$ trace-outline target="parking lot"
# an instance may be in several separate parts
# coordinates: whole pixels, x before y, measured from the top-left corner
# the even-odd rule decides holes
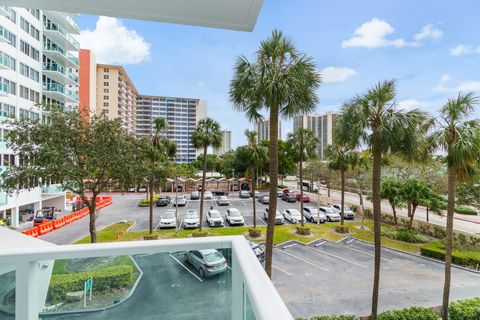
[[[278,246],[274,249],[273,266],[273,283],[295,317],[309,317],[317,315],[342,314],[366,315],[370,312],[373,277],[373,245],[356,239],[346,239],[337,243],[318,239],[307,245],[299,244],[293,241]],[[383,248],[382,253],[382,265],[379,308],[383,310],[398,309],[411,306],[437,306],[441,304],[444,274],[444,263]],[[480,296],[480,274],[453,267],[452,276],[451,300],[455,300]]]

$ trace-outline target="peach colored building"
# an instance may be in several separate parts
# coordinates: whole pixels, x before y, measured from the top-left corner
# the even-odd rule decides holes
[[[96,72],[97,68],[95,56],[93,52],[89,50],[85,49],[79,49],[79,105],[78,109],[82,116],[88,121],[92,116],[96,114],[96,107],[97,103],[96,90],[97,85],[96,82]]]

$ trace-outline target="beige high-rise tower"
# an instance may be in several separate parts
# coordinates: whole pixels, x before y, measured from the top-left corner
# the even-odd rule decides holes
[[[324,113],[325,114],[305,115],[299,116],[294,119],[294,125],[293,130],[295,131],[299,128],[304,128],[312,130],[317,138],[319,139],[319,145],[317,151],[317,155],[323,158],[325,151],[328,146],[332,144],[333,136],[333,131],[335,126],[335,122],[337,115],[337,113],[329,111]]]

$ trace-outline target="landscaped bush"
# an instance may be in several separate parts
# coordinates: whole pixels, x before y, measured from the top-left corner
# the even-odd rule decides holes
[[[148,197],[149,198],[144,198],[138,201],[137,205],[140,207],[149,207],[150,205],[150,198]],[[158,199],[160,195],[157,194],[153,196],[153,203],[154,205],[157,199]]]
[[[358,205],[351,205],[350,207],[353,212],[358,213]]]
[[[316,316],[309,319],[309,320],[358,320],[359,318],[355,316],[341,315],[343,316]],[[295,320],[308,320],[308,319],[298,318]]]
[[[365,209],[363,213],[365,217],[365,218],[369,219],[372,219],[373,218],[373,214],[371,209]]]
[[[459,265],[466,266],[476,267],[480,262],[480,252],[472,251],[460,250],[454,249],[452,253],[452,262]],[[433,242],[426,244],[420,248],[422,255],[438,259],[444,261],[445,259],[445,247],[443,243],[439,242]]]
[[[91,277],[93,278],[93,292],[104,292],[113,289],[127,288],[133,284],[135,271],[133,267],[128,265],[121,265],[119,266],[113,266],[85,272],[58,274],[53,274],[51,277],[50,284],[46,300],[53,304],[63,301],[68,292],[81,291],[84,289],[84,282]]]
[[[438,320],[438,316],[433,310],[425,308],[419,307],[412,307],[408,308],[399,310],[389,311],[384,312],[378,315],[378,320]]]
[[[347,226],[343,226],[339,225],[340,226],[336,226],[334,230],[336,231],[334,232],[345,234],[345,233],[349,233],[349,228]]]
[[[449,307],[449,316],[451,320],[480,320],[480,298],[474,298],[472,299],[464,300],[456,302],[452,302]]]
[[[456,207],[454,211],[456,212],[454,213],[469,215],[476,215],[479,213],[476,210],[468,207]]]
[[[382,228],[381,234],[389,238],[409,243],[423,243],[427,242],[427,239],[423,236],[412,230],[404,229],[405,228],[398,229]]]
[[[206,231],[201,231],[203,232],[198,231],[194,231],[192,234],[192,237],[208,237],[208,232]]]
[[[297,234],[302,235],[310,235],[310,228],[308,227],[302,226],[304,227],[300,226],[297,226],[296,228]]]
[[[248,232],[249,232],[249,236],[252,238],[257,238],[261,236],[261,230],[259,229],[249,229]]]
[[[146,235],[142,238],[144,238],[144,240],[158,240],[158,235]]]

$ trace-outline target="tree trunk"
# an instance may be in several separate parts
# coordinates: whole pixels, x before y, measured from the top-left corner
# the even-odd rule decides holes
[[[203,164],[202,183],[202,187],[200,201],[200,227],[199,231],[202,232],[203,228],[203,219],[204,199],[204,194],[206,187],[206,180],[207,160],[207,150],[208,146],[204,146]]]
[[[153,188],[152,183],[150,180],[149,187],[149,234],[151,235],[153,232]]]
[[[390,204],[392,208],[393,217],[394,221],[394,224],[397,225],[397,221],[396,208],[394,204],[390,203]]]
[[[453,246],[453,222],[455,202],[456,174],[455,168],[449,165],[448,170],[448,194],[447,217],[446,229],[445,248],[445,275],[442,305],[442,320],[448,320],[448,312],[449,298],[451,279],[452,252]]]
[[[88,205],[89,211],[90,220],[89,224],[89,228],[91,239],[91,243],[96,243],[97,241],[96,222],[96,196],[97,195],[93,194],[91,202],[89,206]]]
[[[252,175],[253,173],[252,180],[252,190],[253,198],[252,196],[253,206],[253,228],[256,229],[256,207],[255,190],[255,186],[256,182],[255,181],[256,177],[255,172],[255,166],[252,170]]]
[[[269,174],[270,178],[269,197],[269,212],[267,226],[265,258],[265,269],[267,274],[271,279],[272,273],[272,262],[273,244],[275,221],[277,206],[278,171],[278,106],[274,105],[270,107],[270,114],[269,118],[270,122],[270,127],[269,162]]]
[[[342,227],[344,224],[344,211],[345,193],[345,174],[344,170],[341,170],[341,210],[340,214],[341,222]]]
[[[300,134],[300,149],[299,168],[300,188],[300,203],[301,223],[302,228],[304,225],[304,216],[303,209],[304,205],[303,194],[303,154],[304,150],[303,141],[303,136],[304,135]]]
[[[372,185],[373,218],[374,222],[374,250],[375,254],[374,261],[374,276],[372,298],[372,303],[371,320],[377,320],[380,275],[381,253],[381,201],[380,192],[382,156],[381,142],[377,133],[374,132],[373,143],[373,150]]]
[[[409,228],[407,229],[411,230],[413,226],[413,222],[415,213],[417,206],[418,205],[412,205],[411,215],[410,217],[409,224]]]

